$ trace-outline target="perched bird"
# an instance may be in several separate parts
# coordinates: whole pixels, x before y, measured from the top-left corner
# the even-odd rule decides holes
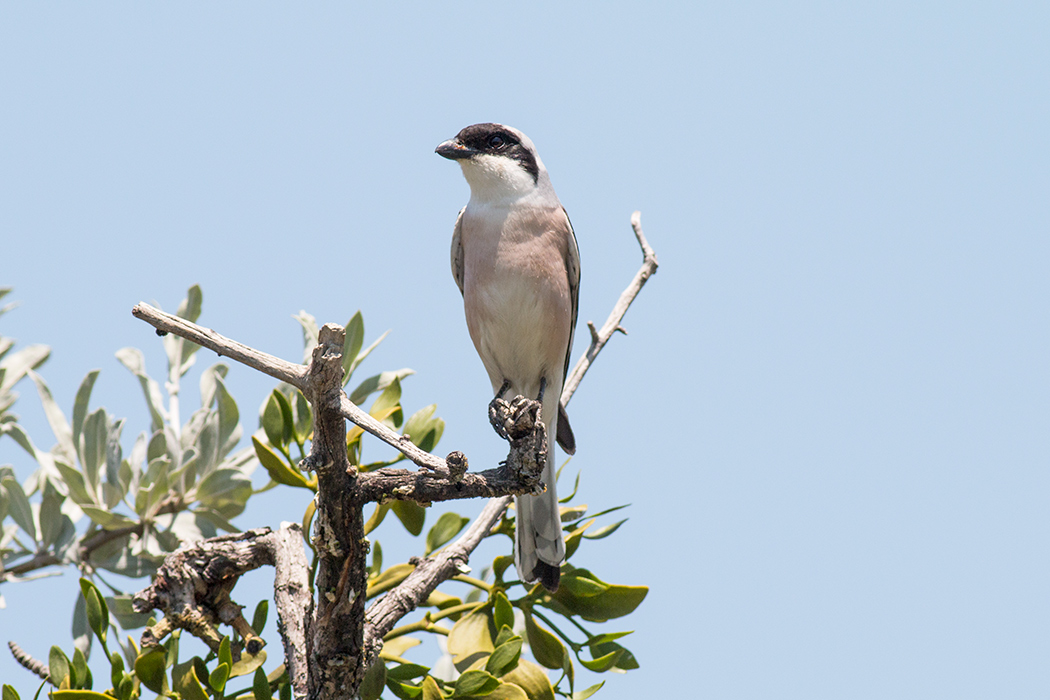
[[[565,552],[555,480],[555,440],[569,455],[575,452],[575,440],[560,398],[567,371],[577,317],[580,272],[579,253],[573,228],[531,140],[518,130],[495,122],[470,125],[435,149],[439,155],[459,162],[471,192],[468,204],[459,213],[453,233],[451,257],[453,275],[462,294],[469,333],[487,371],[497,398],[519,395],[540,400],[548,439],[547,461],[541,477],[546,487],[543,494],[517,497],[515,562],[520,578],[528,583],[541,582],[548,591],[556,591]]]

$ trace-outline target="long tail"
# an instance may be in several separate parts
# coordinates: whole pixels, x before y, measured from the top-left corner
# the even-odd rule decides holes
[[[547,430],[547,460],[541,478],[547,489],[539,495],[517,497],[515,563],[518,572],[523,581],[530,583],[538,581],[551,593],[557,590],[560,577],[560,566],[565,554],[555,477],[555,448],[560,409],[557,400],[560,392],[548,391],[555,401],[544,400],[543,415]]]

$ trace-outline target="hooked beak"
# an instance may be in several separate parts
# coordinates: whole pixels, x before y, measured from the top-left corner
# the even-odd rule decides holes
[[[471,158],[476,152],[461,144],[455,139],[450,139],[437,146],[435,152],[443,157],[453,160],[461,160]]]

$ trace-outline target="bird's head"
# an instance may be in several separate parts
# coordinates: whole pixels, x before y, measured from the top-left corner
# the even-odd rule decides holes
[[[472,197],[491,200],[515,199],[531,194],[540,187],[541,176],[546,176],[546,171],[531,141],[525,134],[511,127],[494,123],[480,123],[463,128],[455,137],[440,144],[435,150],[437,154],[458,162],[471,189]]]

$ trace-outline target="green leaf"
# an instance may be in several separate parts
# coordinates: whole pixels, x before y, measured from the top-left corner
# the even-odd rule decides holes
[[[578,490],[580,478],[582,472],[578,472],[575,479],[573,491],[569,494],[558,501],[560,503],[567,503],[571,501],[575,496]],[[558,476],[560,476],[560,468]]]
[[[208,695],[197,674],[195,659],[192,658],[188,661],[172,666],[172,689],[181,695],[182,700],[207,700]]]
[[[230,639],[229,636],[224,636],[220,644],[217,656],[219,664],[225,663],[228,667],[232,666],[233,664]]]
[[[69,688],[72,684],[70,677],[70,673],[71,669],[69,659],[61,649],[57,646],[52,646],[49,655],[49,682],[57,688]]]
[[[526,632],[533,657],[544,667],[555,670],[562,669],[566,651],[561,641],[553,634],[537,624],[531,613],[526,612],[525,617]]]
[[[377,420],[384,423],[393,429],[397,427],[402,423],[403,413],[400,402],[402,392],[399,378],[395,378],[383,391],[369,410],[369,414]]]
[[[230,666],[226,663],[220,663],[209,675],[208,681],[211,688],[221,694],[225,688],[228,679],[230,674]]]
[[[256,655],[251,655],[246,652],[242,652],[240,660],[233,664],[230,673],[230,678],[246,675],[255,671],[262,666],[268,656],[265,650],[260,650]]]
[[[290,444],[294,436],[294,417],[292,407],[287,397],[280,391],[274,390],[274,396],[279,406],[281,413],[281,444],[284,445]]]
[[[343,372],[343,385],[345,386],[352,374],[359,353],[363,345],[364,337],[364,324],[361,312],[357,311],[347,324],[345,328],[346,333],[344,343],[342,360]]]
[[[85,503],[80,506],[84,513],[88,515],[92,520],[104,529],[112,530],[136,525],[134,521],[121,514],[99,507]]]
[[[85,601],[86,611],[89,626],[104,645],[106,639],[106,635],[109,624],[109,613],[107,605],[94,583],[85,578],[80,578],[81,591]]]
[[[604,672],[616,666],[622,654],[622,649],[612,651],[590,661],[584,659],[580,659],[580,663],[585,667],[594,672]]]
[[[155,432],[164,429],[165,413],[163,406],[163,400],[157,383],[146,373],[144,358],[140,350],[129,347],[122,349],[116,353],[117,359],[139,379],[152,419],[151,430]]]
[[[523,642],[521,637],[515,636],[502,644],[496,647],[495,651],[490,655],[485,667],[486,671],[496,676],[502,676],[516,666],[519,661]]]
[[[601,622],[631,614],[648,594],[648,588],[643,586],[624,586],[607,584],[585,569],[575,569],[565,564],[558,592],[553,596],[555,600],[565,606],[571,613],[580,615],[583,619],[594,622]]]
[[[287,446],[288,440],[284,439],[285,431],[284,418],[279,397],[284,398],[278,390],[274,389],[269,396],[264,406],[261,418],[261,424],[270,444],[276,447]]]
[[[382,563],[383,559],[382,554],[382,548],[379,541],[377,539],[372,546],[372,563],[369,567],[369,576],[377,576],[382,570]]]
[[[366,348],[358,353],[354,361],[350,367],[350,372],[353,373],[356,369],[375,349],[389,334],[389,330],[383,333],[371,344]]]
[[[39,513],[40,535],[40,545],[44,548],[50,548],[57,540],[62,531],[66,517],[62,514],[61,509],[63,498],[55,489],[50,482],[45,482]]]
[[[530,700],[554,700],[554,691],[546,672],[538,665],[526,659],[520,659],[517,666],[500,678],[506,683],[511,683],[521,688]]]
[[[101,370],[92,370],[84,378],[78,390],[75,398],[72,416],[72,433],[73,445],[78,445],[85,419],[87,415],[90,398],[94,384]]]
[[[433,417],[436,410],[436,404],[432,404],[421,409],[411,416],[404,426],[403,433],[409,436],[411,441],[425,451],[431,451],[440,439],[446,423],[441,418]]]
[[[492,569],[495,576],[498,580],[502,581],[505,572],[513,562],[513,555],[500,555],[493,560]],[[513,538],[513,533],[511,535]]]
[[[604,685],[605,681],[599,683],[591,686],[584,690],[572,694],[571,699],[569,700],[586,700],[596,693]]]
[[[225,383],[221,378],[216,377],[216,400],[218,412],[219,434],[219,453],[220,457],[224,456],[232,450],[240,440],[241,432],[239,412],[236,402],[227,390]]]
[[[78,689],[78,690],[69,689],[67,690],[58,690],[50,692],[50,697],[54,700],[114,700],[113,697],[93,690]],[[5,700],[7,697],[5,693]]]
[[[479,670],[469,670],[464,673],[456,680],[454,693],[453,697],[465,697],[483,695],[487,695],[497,688],[500,684],[500,680],[487,671]]]
[[[401,663],[388,669],[387,674],[388,678],[399,681],[406,681],[426,675],[430,671],[428,667],[417,664],[407,663]],[[386,645],[384,645],[384,652],[386,652]]]
[[[70,498],[80,506],[98,503],[89,491],[83,476],[77,469],[59,460],[55,460],[55,465],[60,475],[68,488]]]
[[[197,321],[200,315],[202,308],[202,294],[200,286],[195,284],[190,287],[187,291],[187,298],[181,301],[176,313],[177,316],[193,323]]]
[[[85,602],[83,596],[77,596],[74,608],[71,629],[75,647],[88,655],[92,645],[92,632],[88,624],[87,619]]]
[[[402,523],[408,532],[417,537],[422,531],[425,522],[426,510],[414,502],[408,501],[395,501],[390,504],[391,509]]]
[[[72,666],[77,682],[78,687],[82,688],[91,689],[92,683],[92,678],[83,653],[79,648],[75,648],[72,661]]]
[[[377,503],[372,514],[369,518],[364,527],[364,533],[367,535],[380,525],[391,508],[390,503]]]
[[[406,563],[402,563],[389,568],[368,583],[367,598],[370,598],[392,588],[400,583],[413,572],[416,566]]]
[[[252,443],[257,457],[272,479],[278,483],[290,486],[311,489],[315,489],[315,483],[313,479],[309,480],[299,472],[293,469],[275,452],[267,445],[259,441],[257,437],[252,436]]]
[[[572,522],[581,519],[586,512],[588,506],[584,504],[585,505],[569,506],[564,506],[559,508],[559,515],[561,522],[566,523]]]
[[[583,537],[587,539],[594,540],[602,539],[614,533],[623,523],[627,522],[627,518],[613,524],[605,526],[594,531],[590,534],[584,534]]]
[[[46,360],[50,353],[50,347],[43,345],[31,345],[16,352],[5,358],[3,364],[5,371],[0,387],[0,393],[6,392],[25,376],[28,371],[36,368]]]
[[[268,600],[262,599],[257,605],[254,612],[252,622],[252,628],[257,635],[261,635],[265,627],[268,615]]]
[[[110,656],[111,669],[111,673],[110,677],[113,688],[119,690],[122,681],[124,677],[125,666],[123,658],[119,652],[115,652]]]
[[[615,663],[615,667],[624,671],[638,669],[639,665],[636,659],[632,653],[624,647],[613,641],[598,641],[597,637],[589,640],[589,648],[593,658],[598,658],[607,656],[613,653],[620,653]],[[603,637],[612,635],[601,635]]]
[[[166,692],[167,681],[165,673],[166,665],[166,649],[162,646],[145,650],[136,658],[134,666],[136,676],[148,688],[154,692],[160,694]]]
[[[490,629],[490,618],[484,609],[479,609],[463,617],[455,623],[447,639],[447,647],[458,670],[464,670],[477,660],[494,651],[494,646]]]
[[[271,700],[272,697],[268,680],[265,672],[262,668],[258,668],[255,673],[252,686],[252,690],[255,700]]]
[[[206,409],[211,407],[215,399],[217,388],[217,383],[227,375],[229,370],[228,366],[223,363],[216,363],[202,372],[199,382],[199,386],[201,401],[201,407]]]
[[[382,694],[387,675],[385,663],[381,659],[377,659],[367,670],[359,688],[359,694],[363,700],[378,700]]]
[[[455,513],[447,512],[440,516],[435,524],[429,531],[426,538],[425,555],[428,555],[448,542],[459,533],[470,520]]]
[[[73,459],[76,454],[73,439],[73,433],[62,411],[55,401],[48,386],[40,376],[31,370],[26,373],[31,377],[37,389],[47,420],[58,443],[59,448],[69,459]]]
[[[104,597],[111,614],[117,621],[121,628],[128,630],[144,627],[147,623],[150,614],[136,612],[133,607],[132,600],[133,597],[129,594],[119,594],[121,595],[109,596]]]
[[[8,512],[14,520],[30,537],[33,541],[37,542],[37,532],[35,520],[30,504],[20,484],[13,477],[5,476],[0,483],[6,492],[8,508]]]
[[[444,696],[437,682],[433,677],[428,675],[424,679],[421,685],[423,700],[443,700]]]
[[[528,695],[518,686],[504,681],[492,692],[484,696],[485,700],[530,700]]]
[[[563,577],[561,584],[574,596],[579,597],[589,597],[597,595],[607,590],[609,586],[601,582],[580,576]]]
[[[313,419],[312,410],[307,399],[300,391],[296,390],[294,407],[295,419],[294,424],[296,439],[297,443],[302,444],[311,436],[313,428]]]
[[[365,379],[350,395],[350,400],[357,405],[361,404],[373,393],[380,391],[384,391],[395,379],[399,381],[412,374],[414,374],[414,370],[404,368],[396,371],[388,371]]]
[[[251,481],[241,470],[230,468],[220,468],[207,475],[198,485],[196,495],[201,504],[214,509],[224,516],[228,518],[238,514],[242,511],[246,502],[252,493]]]
[[[502,591],[498,590],[492,594],[492,600],[494,605],[493,614],[493,619],[496,629],[500,629],[504,626],[513,629],[515,620],[514,611],[507,597]]]
[[[82,463],[85,480],[92,493],[96,493],[99,485],[99,469],[105,462],[108,431],[108,416],[104,408],[99,408],[87,417],[82,435]]]
[[[16,690],[11,686],[5,683],[2,687],[2,700],[20,700],[20,697]]]

